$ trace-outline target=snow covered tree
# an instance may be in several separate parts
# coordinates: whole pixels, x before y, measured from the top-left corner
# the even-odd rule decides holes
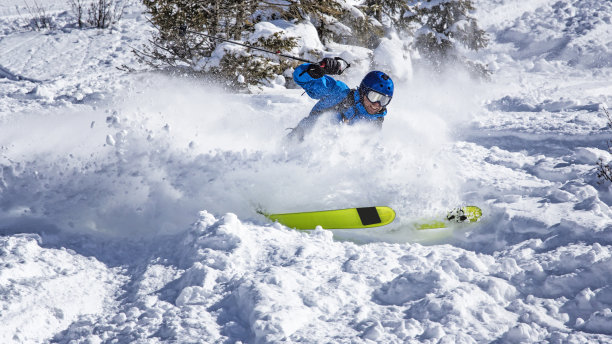
[[[219,62],[218,66],[214,66],[208,69],[208,74],[212,76],[219,81],[233,88],[243,88],[249,85],[256,85],[261,84],[266,80],[270,80],[283,73],[288,68],[296,64],[296,62],[283,59],[276,59],[263,53],[256,55],[243,51],[237,52],[230,52],[224,54]],[[266,37],[261,37],[255,42],[250,44],[251,46],[258,47],[272,51],[288,51],[297,45],[295,38],[291,37],[284,37],[278,32]]]
[[[351,5],[342,0],[323,0],[319,1],[303,0],[297,1],[293,0],[292,10],[287,13],[286,18],[291,19],[308,20],[316,27],[320,39],[325,43],[333,42],[359,46],[370,48],[374,48],[380,39],[384,35],[384,31],[380,22],[365,14],[362,10],[360,5]],[[317,4],[315,7],[311,4]]]
[[[394,25],[397,24],[397,18],[400,18],[399,13],[404,13],[408,11],[408,4],[407,0],[365,0],[363,6],[367,14],[373,17],[378,21],[382,23],[386,18],[390,19]]]
[[[477,20],[470,14],[475,10],[472,0],[366,0],[368,11],[382,21],[384,17],[388,18],[394,28],[401,32],[406,32],[414,37],[414,46],[436,70],[441,71],[444,63],[451,61],[459,61],[463,63],[470,69],[482,74],[486,74],[485,68],[477,63],[469,61],[461,57],[458,51],[458,45],[471,50],[478,50],[485,47],[489,41],[486,32],[478,27]]]
[[[282,19],[291,24],[306,22],[312,24],[316,29],[321,42],[337,42],[374,48],[383,33],[380,23],[368,17],[355,6],[347,4],[344,0],[284,0],[272,1],[248,0],[143,0],[153,25],[157,31],[150,41],[150,45],[135,51],[142,61],[157,68],[175,67],[192,72],[199,72],[226,80],[228,85],[257,84],[272,79],[285,70],[298,64],[296,62],[242,49],[229,49],[219,61],[217,48],[222,42],[200,34],[234,40],[274,51],[287,52],[296,47],[296,39],[278,34],[273,37],[260,37],[255,41],[249,41],[249,37],[254,31],[257,23]],[[319,58],[320,52],[313,52],[312,56]]]
[[[186,30],[202,31],[213,36],[221,34],[229,38],[235,38],[236,33],[248,28],[248,24],[243,23],[240,14],[253,4],[253,1],[243,1],[238,8],[236,1],[226,1],[206,0],[202,1],[184,0],[144,0],[151,22],[157,31],[150,43],[153,47],[142,52],[139,56],[148,57],[147,61],[156,66],[160,63],[173,66],[186,65],[191,65],[202,57],[210,57],[218,42],[202,36],[188,34]]]
[[[478,27],[476,19],[469,14],[475,9],[471,0],[429,0],[423,2],[412,0],[408,7],[411,14],[405,12],[402,22],[406,22],[407,26],[416,25],[415,40],[416,47],[439,71],[443,62],[450,60],[463,60],[458,56],[456,44],[460,44],[470,50],[478,50],[485,47],[489,41],[486,32]],[[464,61],[467,66],[481,72],[485,72],[484,66],[480,66],[476,63]]]
[[[474,9],[471,0],[364,0],[349,3],[343,0],[143,0],[153,25],[157,30],[147,47],[135,51],[141,60],[157,68],[173,67],[192,72],[206,74],[225,81],[229,85],[238,87],[255,84],[265,84],[300,63],[269,54],[233,47],[209,36],[228,39],[279,52],[288,52],[298,46],[297,37],[289,37],[279,32],[265,32],[270,37],[261,37],[261,31],[257,29],[259,23],[283,20],[280,26],[285,27],[306,23],[316,28],[319,39],[323,44],[338,43],[375,49],[384,35],[397,30],[414,37],[414,48],[439,71],[446,61],[460,61],[471,68],[484,73],[484,67],[462,58],[457,47],[462,46],[472,50],[478,50],[486,45],[487,37],[470,14]],[[315,60],[322,57],[322,51],[300,46],[299,53],[309,55],[308,59]]]
[[[172,67],[213,76],[219,79],[226,79],[228,85],[235,86],[241,85],[244,78],[249,83],[258,83],[264,79],[274,77],[279,71],[288,67],[288,62],[244,51],[234,51],[223,56],[220,61],[212,58],[217,46],[223,42],[204,35],[239,41],[246,40],[258,21],[280,18],[279,6],[266,2],[250,0],[144,0],[151,22],[157,31],[150,41],[150,45],[135,51],[142,61],[156,68]],[[277,35],[268,39],[260,39],[248,44],[276,51],[288,51],[296,45],[294,38]]]

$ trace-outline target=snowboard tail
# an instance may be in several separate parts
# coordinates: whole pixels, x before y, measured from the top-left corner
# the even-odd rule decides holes
[[[466,207],[457,208],[452,210],[447,213],[446,218],[440,219],[424,220],[419,222],[415,224],[415,228],[419,230],[431,229],[440,228],[446,228],[453,224],[460,223],[467,223],[478,222],[482,216],[482,211],[479,207],[473,206],[464,206]]]

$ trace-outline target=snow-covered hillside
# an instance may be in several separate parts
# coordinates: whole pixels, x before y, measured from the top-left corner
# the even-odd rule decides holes
[[[395,68],[396,91],[381,133],[358,127],[340,128],[322,126],[301,144],[288,144],[282,138],[315,104],[300,90],[275,86],[250,94],[230,94],[196,79],[152,73],[127,71],[121,66],[138,67],[131,49],[145,43],[151,31],[138,3],[133,1],[113,30],[78,29],[66,0],[38,1],[52,17],[56,29],[36,32],[25,27],[30,16],[21,0],[2,0],[0,10],[0,342],[5,343],[135,343],[294,342],[317,343],[415,343],[534,342],[579,343],[612,342],[612,196],[608,184],[598,185],[595,162],[612,160],[606,145],[612,134],[604,110],[612,101],[612,2],[599,0],[478,0],[476,17],[492,38],[490,46],[476,55],[495,72],[490,83],[478,83],[458,73],[438,79],[412,68],[409,57],[391,55],[397,42],[390,40],[376,52],[377,62]],[[277,212],[318,210],[387,204],[397,211],[395,223],[379,229],[300,232],[269,222],[255,212],[258,207]],[[407,224],[416,218],[439,213],[461,204],[477,204],[485,211],[482,222],[455,230],[416,231]],[[368,68],[358,63],[342,77],[354,87]],[[357,60],[365,51],[339,46],[332,52]]]

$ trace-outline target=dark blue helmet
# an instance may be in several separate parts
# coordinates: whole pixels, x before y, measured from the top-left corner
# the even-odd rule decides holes
[[[393,82],[390,77],[386,74],[380,71],[370,71],[363,79],[359,87],[360,91],[364,93],[371,90],[380,93],[389,97],[393,97],[394,86]]]

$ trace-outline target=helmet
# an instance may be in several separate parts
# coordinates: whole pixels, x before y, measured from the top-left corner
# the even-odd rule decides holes
[[[358,89],[363,93],[371,90],[382,94],[391,97],[393,96],[394,87],[393,82],[390,77],[386,74],[380,71],[371,71],[364,77]]]

